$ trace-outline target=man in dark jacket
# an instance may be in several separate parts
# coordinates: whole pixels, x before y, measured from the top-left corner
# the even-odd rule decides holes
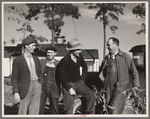
[[[26,115],[27,113],[30,114],[34,115],[39,113],[40,100],[42,83],[42,72],[40,62],[38,58],[35,56],[31,54],[34,53],[35,45],[36,45],[36,41],[35,39],[31,37],[27,37],[22,41],[22,45],[24,49],[24,53],[20,56],[14,59],[13,63],[12,74],[12,79],[11,77],[12,83],[12,87],[14,96],[16,101],[21,103],[20,104],[18,114],[21,114]]]
[[[57,54],[57,49],[53,46],[49,46],[51,47],[46,48],[47,58],[45,59],[41,59],[41,61],[40,61],[42,66],[43,76],[43,81],[42,92],[40,106],[40,114],[43,114],[44,112],[45,105],[48,97],[49,100],[50,106],[50,114],[58,114],[59,98],[59,85],[56,80],[56,69],[57,65],[59,62],[59,61],[55,59],[55,55]]]
[[[129,76],[131,75],[134,88],[136,91],[140,87],[139,80],[139,76],[133,61],[131,57],[126,53],[121,51],[119,48],[119,40],[116,38],[113,37],[109,38],[107,42],[107,46],[109,53],[104,59],[102,62],[100,69],[100,78],[103,79],[102,75],[101,75],[103,71],[104,81],[104,88],[107,92],[107,99],[108,107],[109,114],[122,114],[123,111],[126,103],[127,95],[124,95],[123,91],[124,92],[127,90],[129,82]]]
[[[73,113],[74,95],[79,94],[80,94],[86,98],[86,105],[85,114],[94,114],[95,112],[95,100],[94,95],[91,89],[90,89],[85,85],[84,81],[86,78],[87,70],[87,66],[81,53],[81,50],[82,46],[78,40],[76,39],[74,39],[68,42],[67,50],[71,51],[60,61],[59,72],[59,78],[60,78],[62,83],[63,99],[63,103],[65,108],[63,109],[69,114],[73,114]]]

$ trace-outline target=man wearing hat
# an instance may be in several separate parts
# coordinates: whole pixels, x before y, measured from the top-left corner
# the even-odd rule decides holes
[[[14,59],[13,64],[12,72],[12,76],[11,80],[12,82],[12,86],[14,97],[17,102],[20,102],[18,114],[23,115],[30,114],[35,115],[39,113],[39,108],[41,92],[42,82],[43,82],[42,75],[41,67],[39,59],[36,56],[32,55],[34,52],[36,41],[35,39],[31,37],[27,37],[22,41],[22,45],[24,48],[24,53],[20,56]]]
[[[59,86],[57,82],[55,77],[56,67],[59,62],[59,61],[55,59],[55,55],[57,54],[57,49],[53,46],[49,46],[51,47],[46,48],[47,57],[46,59],[42,59],[41,61],[43,74],[43,80],[44,80],[42,88],[42,92],[40,106],[40,114],[43,114],[44,112],[45,105],[48,97],[49,100],[50,106],[50,114],[58,114],[59,98]]]
[[[68,115],[69,114],[73,114],[73,111],[74,97],[76,94],[80,94],[84,97],[86,98],[86,103],[85,114],[94,114],[95,112],[95,100],[94,95],[91,89],[86,86],[84,82],[84,81],[86,78],[87,70],[87,66],[81,53],[81,50],[83,46],[80,43],[77,39],[74,39],[68,42],[67,50],[70,52],[60,61],[59,72],[59,78],[61,79],[62,85],[63,97],[64,111],[66,111]]]

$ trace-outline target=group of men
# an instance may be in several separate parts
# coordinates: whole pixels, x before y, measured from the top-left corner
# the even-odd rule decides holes
[[[59,98],[61,90],[63,95],[63,100],[64,110],[65,114],[73,114],[73,109],[74,99],[75,95],[79,94],[85,97],[85,107],[84,114],[95,114],[95,99],[93,91],[88,87],[85,84],[86,77],[87,73],[87,66],[85,62],[81,52],[83,46],[77,39],[69,40],[66,49],[70,52],[60,60],[62,61],[55,60],[55,57],[57,53],[57,49],[52,45],[45,49],[48,58],[39,60],[34,54],[33,56],[34,50],[36,47],[36,40],[32,37],[26,37],[22,42],[22,46],[24,50],[20,57],[15,58],[13,62],[12,77],[12,87],[15,100],[20,103],[19,107],[18,114],[23,115],[30,114],[35,115],[44,113],[44,108],[48,98],[50,105],[50,114],[59,114],[58,108],[59,104]],[[131,75],[135,90],[138,90],[140,86],[139,81],[139,76],[135,66],[131,58],[127,53],[123,52],[119,49],[119,40],[113,37],[110,37],[107,42],[107,47],[109,52],[104,59],[101,64],[99,73],[100,75],[100,79],[104,81],[104,88],[107,92],[107,97],[108,110],[109,114],[122,114],[126,102],[127,96],[124,96],[123,93],[128,87],[129,81],[129,75]]]

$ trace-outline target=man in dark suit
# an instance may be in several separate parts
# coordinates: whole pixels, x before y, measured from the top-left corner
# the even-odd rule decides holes
[[[24,49],[24,53],[20,56],[14,59],[13,63],[12,74],[12,79],[11,77],[12,82],[12,86],[14,97],[17,102],[20,102],[18,114],[23,115],[30,114],[34,115],[39,113],[40,100],[42,83],[42,72],[40,62],[38,58],[35,56],[31,54],[34,53],[35,45],[36,45],[36,41],[35,39],[31,37],[27,37],[22,41],[22,45]]]
[[[84,82],[84,81],[86,78],[87,70],[87,66],[81,53],[81,50],[82,46],[78,40],[76,39],[74,39],[68,42],[67,50],[71,51],[60,61],[59,68],[59,77],[62,83],[63,98],[64,110],[68,114],[73,114],[73,113],[74,95],[79,94],[86,98],[86,103],[85,114],[95,114],[95,101],[94,94],[91,89],[86,86]]]

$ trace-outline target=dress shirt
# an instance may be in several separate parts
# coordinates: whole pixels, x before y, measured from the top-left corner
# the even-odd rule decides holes
[[[31,54],[28,54],[24,53],[24,56],[28,65],[28,67],[30,71],[30,76],[31,80],[37,80],[38,79],[35,68],[35,63]]]
[[[111,59],[115,59],[115,56],[118,54],[119,50],[116,51],[118,52],[112,53],[110,55]]]
[[[77,62],[77,58],[72,54],[71,55],[71,59],[76,63]]]
[[[47,57],[47,61],[46,66],[51,67],[55,67],[55,59],[51,60],[50,61]]]

